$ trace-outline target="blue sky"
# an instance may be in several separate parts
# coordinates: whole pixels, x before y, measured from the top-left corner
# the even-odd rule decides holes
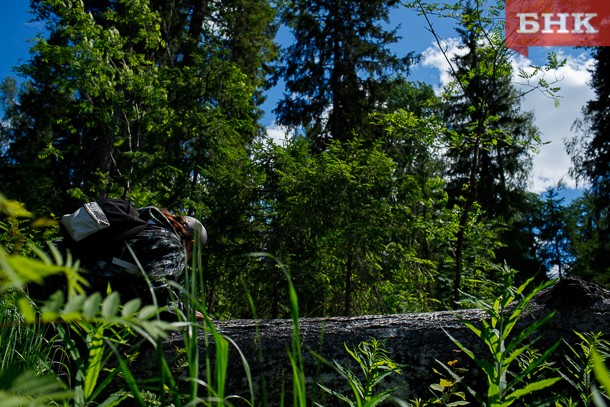
[[[21,60],[27,59],[30,46],[28,40],[34,37],[40,32],[35,25],[28,22],[32,16],[27,12],[29,3],[27,0],[5,0],[0,3],[0,38],[3,38],[0,42],[0,79],[10,75],[15,76],[11,70],[13,66],[19,64]]]
[[[573,135],[572,124],[580,115],[581,107],[594,96],[588,85],[591,58],[581,51],[566,47],[552,49],[542,48],[530,48],[529,59],[515,54],[513,62],[516,68],[520,67],[526,69],[532,64],[543,64],[547,54],[551,50],[559,53],[568,59],[568,64],[559,71],[547,73],[547,80],[555,76],[560,79],[560,107],[555,107],[552,100],[538,92],[532,92],[526,96],[522,105],[524,110],[534,111],[536,123],[546,144],[542,146],[534,159],[534,167],[530,189],[535,192],[541,192],[546,188],[556,185],[559,180],[563,180],[572,189],[579,187],[567,174],[570,164],[569,158],[565,152],[564,140]],[[412,68],[411,79],[424,81],[440,89],[447,79],[446,72],[448,66],[435,44],[424,19],[413,11],[400,6],[392,15],[392,24],[400,23],[402,27],[400,33],[403,38],[394,48],[398,55],[413,51],[424,56],[422,63]],[[13,66],[27,60],[30,45],[28,41],[41,32],[40,25],[30,23],[31,15],[27,12],[29,0],[2,0],[0,4],[0,33],[3,39],[0,43],[0,79],[14,74],[11,70]],[[456,51],[456,43],[452,40],[455,36],[451,21],[446,20],[435,23],[435,28],[445,41],[445,45],[449,54]],[[268,113],[263,124],[269,127],[269,133],[277,138],[282,138],[282,130],[272,124],[273,117],[270,112],[274,105],[275,98],[283,90],[279,88],[271,92],[269,102],[263,106]],[[522,82],[519,78],[515,78],[515,84]]]

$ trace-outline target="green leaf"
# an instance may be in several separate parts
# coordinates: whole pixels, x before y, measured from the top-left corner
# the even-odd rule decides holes
[[[522,380],[533,372],[541,365],[547,361],[552,355],[558,347],[560,342],[558,341],[546,350],[542,355],[538,356],[535,360],[528,364],[528,366],[516,375],[509,385],[509,388],[515,387]]]
[[[122,312],[122,316],[125,317],[129,316],[138,312],[141,306],[141,301],[138,297],[129,301],[124,305],[123,306]]]
[[[138,315],[138,319],[145,320],[147,320],[157,315],[158,311],[157,307],[153,305],[146,305],[139,311]]]
[[[516,390],[512,392],[505,397],[505,400],[510,403],[514,402],[522,397],[530,394],[537,391],[542,390],[549,387],[553,385],[561,379],[560,377],[555,377],[541,380],[528,384],[524,387]]]
[[[87,298],[85,295],[75,295],[68,298],[68,302],[65,305],[63,311],[62,309],[62,314],[66,315],[76,313],[80,314],[80,312]]]
[[[597,379],[601,384],[606,391],[606,395],[610,396],[610,372],[606,366],[603,359],[597,350],[593,347],[591,354],[593,362],[593,370]]]
[[[102,315],[107,318],[117,315],[120,305],[120,298],[118,292],[113,292],[105,298],[102,305]]]
[[[21,296],[18,300],[18,306],[21,314],[24,318],[25,322],[30,323],[34,323],[36,319],[36,315],[34,310],[31,305],[30,301],[26,298]]]
[[[390,395],[391,391],[389,390],[373,396],[364,403],[363,407],[373,407],[377,405],[387,399]]]
[[[88,400],[91,395],[96,388],[97,383],[100,373],[104,367],[103,360],[105,354],[104,337],[104,328],[100,326],[90,331],[91,339],[89,345],[89,354],[84,383],[84,394],[85,400]]]
[[[43,284],[44,278],[53,275],[60,274],[64,271],[64,267],[54,265],[46,264],[38,260],[18,255],[7,255],[0,246],[0,276],[5,275],[7,278],[0,279],[0,293],[5,292],[10,289],[22,287],[26,284],[32,283]]]
[[[73,395],[73,392],[65,389],[61,382],[56,377],[49,375],[38,375],[31,371],[20,373],[16,376],[13,371],[13,367],[9,366],[7,370],[0,371],[0,381],[3,385],[0,391],[0,406],[20,406],[30,406],[34,407],[41,406],[49,406],[59,402],[66,401]]]
[[[4,195],[0,194],[0,213],[4,214],[10,218],[15,218],[22,217],[29,218],[34,217],[32,213],[26,210],[25,206],[20,202],[12,200],[6,199]]]
[[[109,396],[102,402],[96,406],[101,407],[115,407],[125,405],[124,401],[129,398],[133,397],[132,395],[126,392],[121,390],[114,393]],[[144,399],[140,402],[144,405]]]
[[[101,293],[97,292],[88,297],[83,305],[83,310],[82,310],[84,318],[92,318],[96,316],[99,310],[100,304],[102,300]]]

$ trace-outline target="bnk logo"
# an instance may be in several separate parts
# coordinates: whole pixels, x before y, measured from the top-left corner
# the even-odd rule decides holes
[[[507,47],[527,56],[529,46],[610,46],[610,0],[506,0],[506,36],[505,40]]]

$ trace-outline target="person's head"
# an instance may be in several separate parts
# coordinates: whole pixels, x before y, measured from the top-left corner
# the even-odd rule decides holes
[[[187,216],[183,217],[184,223],[184,227],[190,237],[190,245],[194,245],[196,242],[203,246],[206,244],[208,236],[205,228],[200,221],[193,217]],[[191,249],[192,252],[192,246]]]
[[[176,231],[180,236],[183,244],[187,252],[189,262],[192,257],[194,247],[196,241],[201,246],[205,245],[207,241],[207,231],[200,221],[193,217],[189,216],[180,216],[172,214],[167,211],[162,211],[168,220],[169,220]]]

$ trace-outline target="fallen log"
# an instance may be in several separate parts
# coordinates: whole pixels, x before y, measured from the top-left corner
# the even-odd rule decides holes
[[[477,354],[488,357],[481,341],[460,319],[476,323],[487,316],[482,310],[471,309],[452,312],[438,312],[397,315],[320,318],[304,318],[299,321],[299,335],[303,350],[302,355],[309,396],[321,401],[325,406],[340,405],[320,389],[318,383],[344,394],[351,394],[346,380],[337,371],[313,355],[317,354],[330,363],[334,360],[343,365],[358,369],[344,347],[355,349],[361,342],[373,339],[382,341],[391,359],[402,365],[402,374],[390,375],[380,388],[396,388],[395,395],[405,401],[419,397],[426,399],[431,396],[429,385],[440,380],[433,370],[443,371],[440,365],[452,361],[466,370],[464,381],[476,389],[485,389],[487,379],[480,370],[449,338],[448,333]],[[226,388],[226,394],[240,395],[249,400],[251,396],[245,368],[241,355],[247,360],[251,379],[253,398],[258,402],[266,400],[268,406],[278,406],[283,393],[287,401],[284,405],[292,405],[292,372],[288,353],[294,337],[292,320],[231,320],[214,322],[217,331],[230,339],[239,349],[231,347]],[[574,332],[602,332],[607,338],[610,333],[610,292],[594,284],[576,279],[565,279],[537,294],[522,317],[520,324],[528,325],[554,311],[554,317],[538,333],[540,338],[535,346],[542,351],[557,342],[576,344],[578,339]],[[176,332],[164,343],[168,360],[177,359],[179,351],[184,345],[182,334]],[[213,353],[212,346],[204,346],[206,333],[202,330],[199,337],[201,361]],[[141,376],[153,367],[145,362],[137,367]],[[205,363],[201,362],[201,378],[205,381]],[[562,358],[560,349],[556,359]]]

